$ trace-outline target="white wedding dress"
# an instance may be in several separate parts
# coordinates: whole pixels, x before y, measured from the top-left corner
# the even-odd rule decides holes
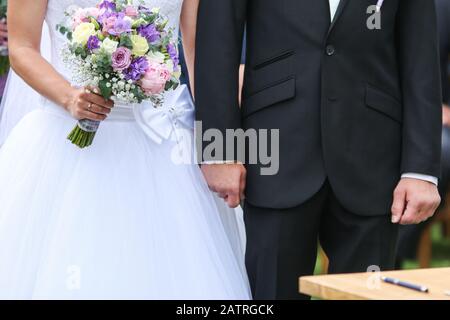
[[[62,108],[48,101],[24,117],[13,130],[0,151],[0,298],[9,299],[251,299],[244,264],[243,244],[241,237],[242,220],[210,193],[199,169],[195,164],[177,164],[175,155],[183,148],[185,153],[192,138],[193,104],[186,88],[182,87],[165,97],[166,105],[159,110],[145,104],[137,106],[116,106],[107,120],[102,123],[92,146],[82,151],[65,139],[76,123]],[[52,47],[52,65],[66,77],[70,78],[59,57],[59,50],[65,39],[55,31],[56,24],[63,20],[63,13],[69,5],[94,6],[98,0],[49,0],[46,21],[50,28]],[[160,7],[163,13],[169,16],[172,27],[177,28],[183,0],[146,0],[148,7]]]

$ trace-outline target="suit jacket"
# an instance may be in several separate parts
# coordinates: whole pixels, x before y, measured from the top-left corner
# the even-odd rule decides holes
[[[450,101],[450,88],[448,68],[449,64],[450,46],[450,0],[436,0],[436,4],[438,27],[440,42],[441,73],[442,88],[443,94],[443,102],[448,104]]]
[[[180,83],[187,85],[190,89],[189,77],[189,73],[187,67],[183,46],[181,44],[179,47],[179,57],[181,69],[181,72]],[[246,48],[245,49],[246,43],[245,34],[244,32],[244,37],[242,53],[241,58],[241,64],[245,64],[245,60]],[[0,92],[2,92],[1,87],[2,89],[1,79],[0,77]],[[181,32],[180,34],[180,39],[181,37]]]
[[[189,80],[189,75],[188,71],[184,54],[184,50],[182,45],[180,45],[179,48],[179,57],[181,69],[181,73],[180,82],[182,84],[188,85],[186,86],[190,87]]]
[[[196,95],[197,119],[202,121],[203,129],[215,128],[224,131],[228,128],[280,129],[280,170],[276,176],[264,176],[260,174],[261,165],[248,165],[247,200],[253,205],[271,208],[288,208],[301,204],[313,196],[328,179],[338,199],[349,210],[362,215],[380,215],[389,213],[392,202],[392,193],[402,173],[411,172],[435,176],[440,175],[441,129],[441,98],[435,4],[431,0],[386,0],[381,10],[382,28],[373,30],[367,29],[368,7],[375,4],[377,0],[342,0],[331,25],[328,0],[201,0],[199,8],[196,61]],[[247,56],[242,109],[238,105],[238,69],[245,23],[247,27]]]

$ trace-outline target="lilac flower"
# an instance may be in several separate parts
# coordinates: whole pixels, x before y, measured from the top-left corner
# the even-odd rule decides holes
[[[173,63],[175,68],[177,68],[179,64],[179,56],[178,51],[175,45],[171,43],[167,45],[167,50],[171,60],[172,60]]]
[[[153,11],[149,8],[143,5],[139,5],[138,9],[139,11],[140,12],[146,14],[151,14],[152,12]]]
[[[113,28],[109,29],[108,33],[115,36],[118,36],[124,33],[127,33],[132,31],[132,26],[130,20],[126,19],[124,19],[125,15],[123,14],[119,14],[116,19]]]
[[[88,40],[87,45],[88,50],[92,52],[94,50],[100,48],[100,41],[98,37],[96,36],[90,36]]]
[[[117,19],[117,15],[115,14],[103,14],[101,18],[102,29],[103,33],[109,33],[109,31],[114,29]]]
[[[104,0],[99,6],[100,9],[105,9],[111,11],[116,11],[116,4],[114,2],[106,0]]]
[[[101,23],[103,24],[105,20],[113,16],[117,16],[116,9],[116,4],[113,2],[104,0],[99,6],[100,11],[101,13],[98,18],[97,20]]]
[[[142,26],[138,27],[137,32],[142,36],[147,39],[150,43],[153,43],[159,40],[160,38],[160,32],[159,32],[154,24],[148,24],[150,25]]]
[[[124,71],[125,79],[127,80],[131,80],[135,81],[139,80],[142,76],[147,70],[149,66],[149,64],[146,58],[144,57],[140,57],[136,59],[135,59],[131,62],[130,67]]]
[[[130,65],[132,61],[132,54],[131,52],[128,48],[124,47],[119,47],[112,55],[112,66],[114,70],[118,71],[122,71],[130,67]]]
[[[105,11],[101,14],[100,14],[97,20],[103,25],[108,24],[108,21],[111,21],[116,19],[117,17],[117,13],[108,11]]]

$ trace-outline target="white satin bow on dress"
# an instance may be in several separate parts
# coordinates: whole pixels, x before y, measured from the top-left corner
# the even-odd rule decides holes
[[[163,107],[155,108],[151,103],[147,102],[137,105],[133,107],[134,118],[145,134],[155,142],[159,144],[166,140],[178,141],[180,137],[179,130],[186,129],[194,129],[195,113],[195,109],[190,92],[187,87],[184,85],[175,90],[165,94]]]

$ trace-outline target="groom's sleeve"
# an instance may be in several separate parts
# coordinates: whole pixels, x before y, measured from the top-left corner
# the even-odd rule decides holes
[[[403,123],[402,162],[401,173],[414,173],[437,177],[440,177],[441,153],[442,116],[439,56],[436,15],[434,1],[422,0],[401,0],[398,11],[397,32],[398,62],[401,74],[401,80],[403,99]]]
[[[226,149],[226,129],[241,129],[241,120],[238,96],[239,84],[239,67],[241,58],[243,34],[245,28],[247,0],[200,0],[197,25],[195,71],[195,93],[197,128],[196,133],[198,160],[202,162],[237,161],[236,153]],[[223,146],[215,149],[211,155],[211,146],[206,148],[213,140],[218,147],[220,140],[215,137],[219,132],[222,136]]]

